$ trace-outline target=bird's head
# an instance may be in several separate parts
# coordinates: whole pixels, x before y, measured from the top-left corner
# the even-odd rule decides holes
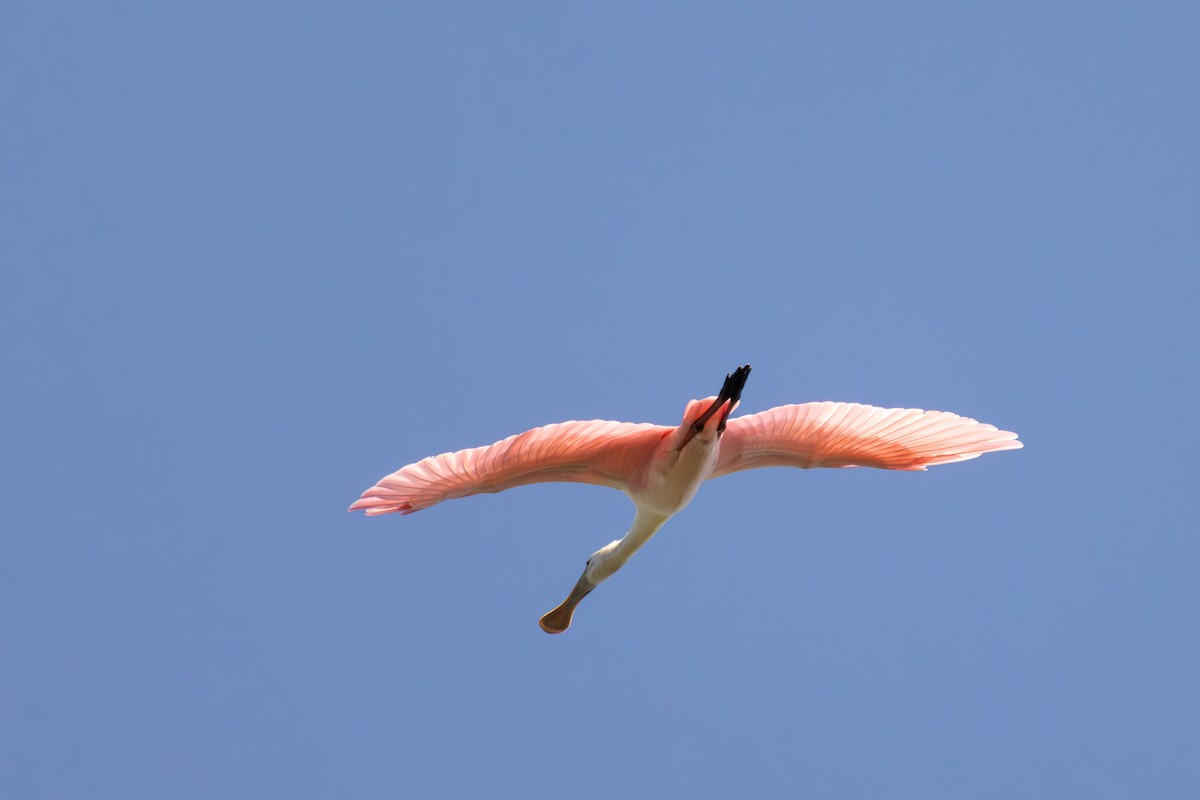
[[[739,403],[741,393],[751,370],[751,365],[745,365],[727,375],[719,395],[690,401],[685,409],[682,422],[675,432],[675,448],[680,450],[691,441],[695,440],[708,444],[723,433],[729,416]]]
[[[606,580],[622,566],[623,562],[618,563],[613,557],[617,550],[620,540],[615,540],[592,554],[587,561],[582,577],[593,588]]]

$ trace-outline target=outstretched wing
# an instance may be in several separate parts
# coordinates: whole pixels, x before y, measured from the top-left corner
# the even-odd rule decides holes
[[[442,501],[482,493],[492,493],[529,483],[563,481],[596,484],[624,490],[639,478],[662,439],[673,428],[647,423],[630,423],[594,420],[564,422],[536,428],[489,445],[425,458],[383,478],[348,509],[363,509],[368,516],[393,512],[412,513]]]
[[[760,413],[728,420],[713,477],[747,469],[774,466],[787,466],[804,468],[864,466],[900,470],[924,470],[927,466],[971,459],[987,452],[1021,448],[1017,434],[947,412],[912,409],[887,409],[854,403],[818,402],[781,406]]]

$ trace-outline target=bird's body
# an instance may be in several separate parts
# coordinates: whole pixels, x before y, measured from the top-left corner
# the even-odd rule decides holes
[[[1015,434],[950,413],[827,402],[784,406],[729,420],[750,371],[748,364],[727,377],[719,396],[689,402],[679,427],[605,421],[565,422],[537,428],[490,445],[426,458],[383,478],[349,508],[373,515],[394,512],[411,513],[445,500],[538,482],[571,481],[601,485],[623,490],[636,505],[635,519],[626,535],[594,553],[568,599],[541,619],[542,628],[553,634],[567,629],[576,604],[601,582],[611,576],[673,516],[687,506],[704,480],[742,470],[768,466],[819,467],[867,466],[903,470],[924,470],[927,466],[969,459],[988,452],[1022,447]]]

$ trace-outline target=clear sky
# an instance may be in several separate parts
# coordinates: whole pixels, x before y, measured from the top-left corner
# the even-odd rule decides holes
[[[1200,11],[1194,3],[484,3],[14,3],[0,31],[0,322],[3,500],[0,515],[0,796],[7,798],[453,797],[1196,798],[1200,792],[1200,529],[1196,513],[1200,239]],[[344,509],[383,474],[430,454],[488,443],[542,423],[591,417],[676,424],[687,400],[715,393],[728,369],[753,363],[741,411],[822,399],[950,410],[1019,432],[1026,448],[923,472],[761,470],[716,480],[618,575],[584,602],[569,633],[550,638],[535,623],[571,587],[589,553],[626,531],[633,508],[619,492],[563,483],[456,501],[407,517],[363,518]]]

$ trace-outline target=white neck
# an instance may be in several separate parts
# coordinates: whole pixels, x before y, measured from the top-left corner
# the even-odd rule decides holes
[[[670,516],[645,510],[638,508],[631,528],[623,538],[617,542],[614,550],[609,558],[614,565],[612,571],[616,571],[663,526]]]

